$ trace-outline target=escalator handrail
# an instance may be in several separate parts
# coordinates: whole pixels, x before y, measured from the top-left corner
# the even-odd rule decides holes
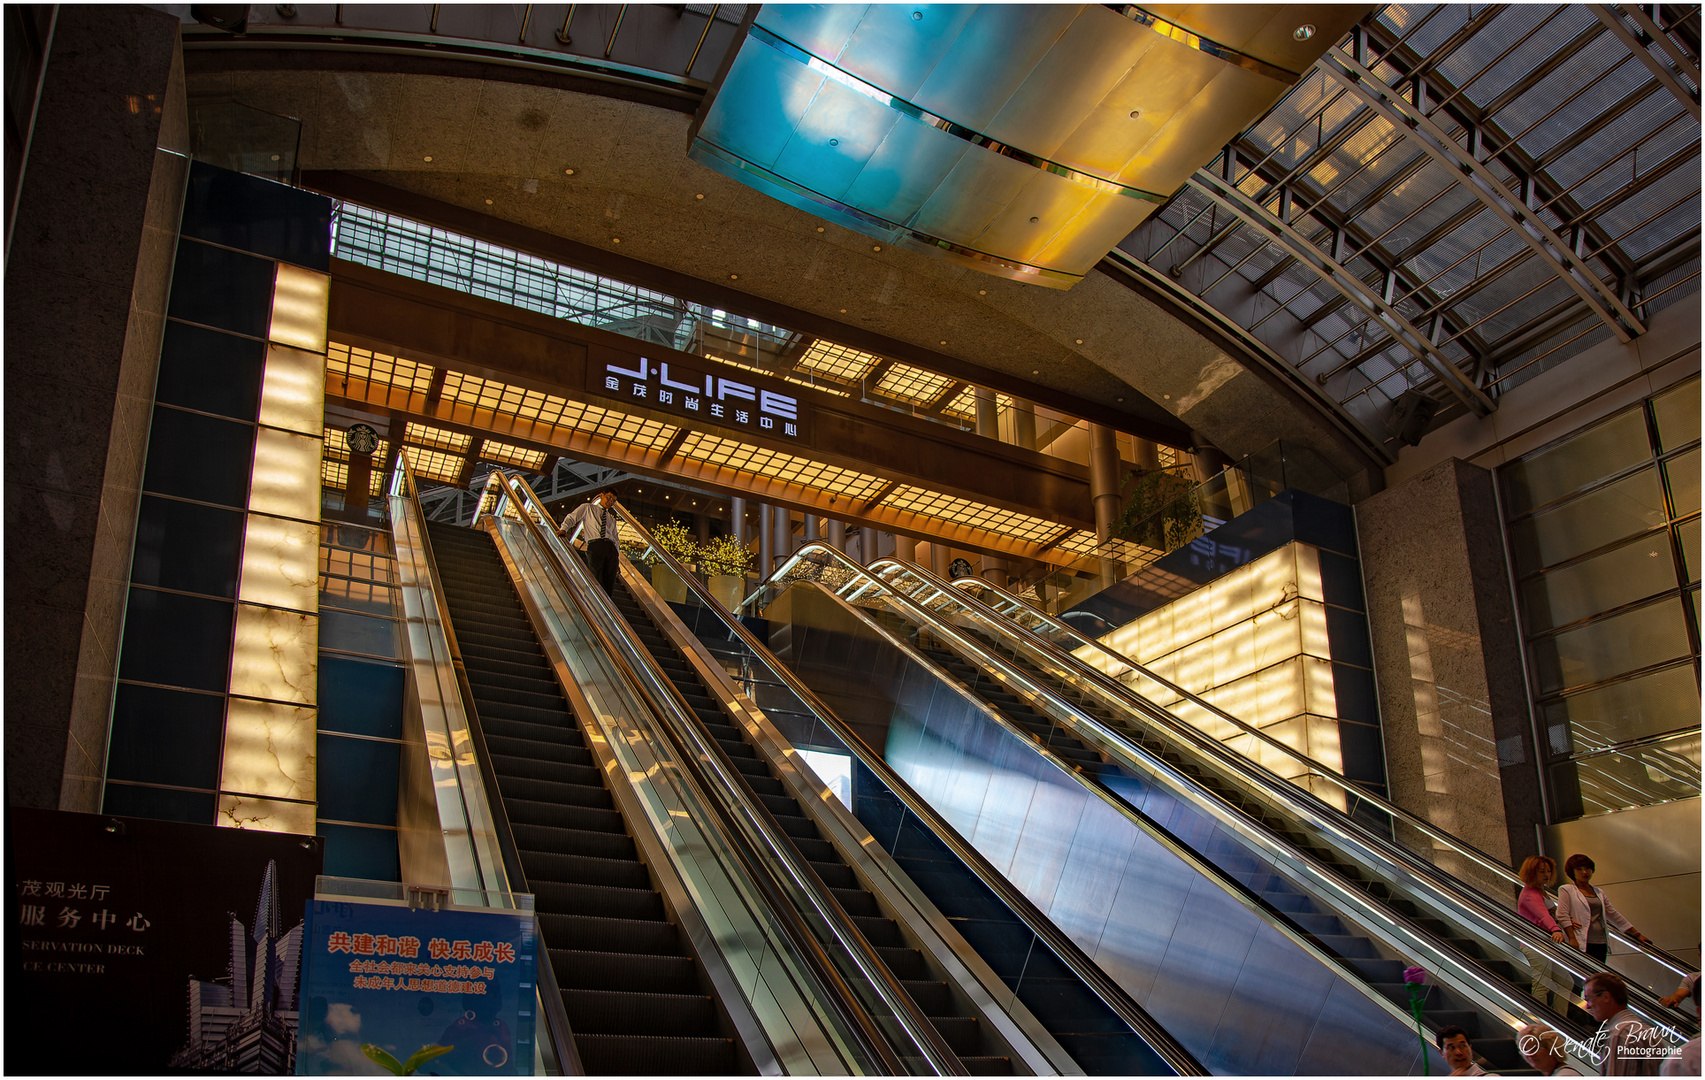
[[[542,528],[533,514],[552,520],[524,477],[494,472],[536,545],[553,556],[546,561],[608,655],[651,708],[667,737],[681,750],[677,759],[703,792],[721,795],[703,801],[724,819],[719,823],[731,850],[746,863],[750,877],[762,889],[797,950],[829,992],[828,996],[873,1059],[896,1076],[906,1071],[896,1051],[787,898],[788,890],[772,876],[778,862],[844,950],[896,1017],[922,1057],[939,1075],[968,1075],[967,1070],[790,842],[768,811],[735,779],[725,751],[686,718],[693,715],[681,692],[665,676],[596,582],[574,582],[585,570],[574,563],[554,528]],[[770,856],[767,860],[746,848],[753,834]],[[596,593],[602,600],[588,601],[587,593]]]
[[[1355,888],[1349,881],[1288,840],[1262,828],[1259,841],[1281,853],[1325,891],[1335,895],[1351,910],[1366,909],[1361,917],[1372,925],[1383,924],[1400,932],[1408,951],[1434,954],[1434,967],[1443,958],[1454,970],[1456,979],[1475,988],[1475,992],[1511,1016],[1525,1016],[1558,1028],[1563,1019],[1533,1013],[1533,1003],[1480,971],[1473,960],[1447,942],[1441,941],[1374,896]],[[879,590],[921,626],[928,625],[940,636],[957,642],[981,664],[1003,671],[1008,679],[1025,687],[1077,718],[1093,733],[1093,738],[1171,778],[1182,790],[1194,792],[1209,806],[1221,805],[1234,815],[1247,821],[1247,812],[1229,804],[1141,746],[1133,746],[1124,737],[1001,658],[987,652],[979,642],[971,640],[918,601],[829,546],[814,543],[803,546],[777,573],[778,577],[806,553],[819,550],[840,561],[870,587]],[[1556,958],[1563,970],[1570,970],[1570,962],[1585,956],[1568,949],[1573,956]],[[1092,790],[1103,791],[1100,785],[1083,780]],[[1102,797],[1117,803],[1118,797],[1109,792]],[[1556,945],[1546,937],[1545,945]],[[1318,952],[1311,944],[1307,951]]]
[[[694,595],[799,700],[816,720],[831,730],[889,790],[1038,936],[1105,1004],[1181,1076],[1206,1075],[1206,1068],[1051,920],[1001,874],[869,746],[786,665],[775,659],[768,649],[671,554],[654,543],[648,531],[618,502],[615,508],[628,525],[643,537],[654,553],[683,581]]]
[[[476,707],[474,695],[455,633],[425,524],[426,520],[407,449],[399,447],[397,481],[392,495],[402,497],[413,512],[413,524],[418,525],[430,583],[457,680],[475,760],[484,787],[487,809],[498,844],[508,889],[525,892],[530,891]],[[535,925],[535,939],[546,959],[535,965],[535,988],[557,1063],[564,1075],[586,1075],[548,952],[542,926]]]
[[[1464,883],[1399,845],[1381,836],[1308,790],[1270,775],[1268,770],[1221,746],[1218,740],[1171,715],[1171,709],[1146,700],[1131,687],[1022,625],[973,594],[964,598],[983,612],[1026,630],[1052,659],[1133,706],[1167,714],[1169,727],[1196,744],[1281,798],[1304,802],[1297,811],[1338,817],[1361,831],[1365,843],[1372,843],[1387,856],[1400,856],[1414,870],[1422,870],[1453,893],[1470,897],[1479,907],[1520,931],[1530,924],[1474,887],[1462,887]],[[1364,790],[1337,773],[1207,701],[1102,643],[1080,634],[1069,624],[1039,611],[1001,587],[983,581],[961,586],[958,582],[945,582],[922,566],[886,558],[870,564],[870,572],[876,575],[884,564],[911,574],[937,590],[957,590],[958,594],[968,594],[969,589],[986,589],[1025,608],[1053,628],[1162,686],[1214,716],[1261,740],[1263,744],[1306,766],[1312,774],[1390,815],[1393,819],[1426,835],[1521,890],[1524,882],[1510,868],[1471,845],[1373,793]],[[1680,977],[1690,973],[1692,968],[1657,947],[1646,947],[1618,930],[1616,937]],[[1570,948],[1570,957],[1585,954]]]

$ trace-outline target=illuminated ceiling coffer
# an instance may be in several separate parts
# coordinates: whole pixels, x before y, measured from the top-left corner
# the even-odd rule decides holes
[[[767,194],[869,236],[1022,281],[1067,289],[1233,137],[1258,117],[1369,9],[1366,5],[1166,5],[1114,8],[1096,5],[764,5],[748,16],[739,50],[695,119],[690,156]]]

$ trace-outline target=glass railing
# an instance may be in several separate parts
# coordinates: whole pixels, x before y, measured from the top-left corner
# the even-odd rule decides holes
[[[1509,866],[1446,831],[1367,790],[1327,766],[1187,690],[997,586],[979,579],[963,578],[952,583],[955,588],[974,597],[983,606],[1060,651],[1054,658],[1075,657],[1089,670],[1082,672],[1087,680],[1113,679],[1133,698],[1108,685],[1106,699],[1137,711],[1158,702],[1178,702],[1168,708],[1174,717],[1255,764],[1329,803],[1332,808],[1372,827],[1377,836],[1399,845],[1409,854],[1438,868],[1447,884],[1463,883],[1473,886],[1500,912],[1523,883]],[[1686,962],[1610,928],[1620,951],[1640,954],[1678,981],[1691,970]],[[909,575],[938,590],[941,583],[921,568],[889,560],[887,573]],[[883,563],[871,569],[884,574]]]
[[[1000,950],[1020,959],[999,973],[1002,981],[985,987],[995,1002],[1016,994],[1020,1002],[1041,994],[1043,1010],[1058,1006],[1059,986],[1063,966],[1096,1001],[1079,1000],[1073,1009],[1097,1035],[1086,1042],[1065,1036],[1067,1049],[1098,1065],[1097,1072],[1150,1075],[1171,1072],[1186,1075],[1205,1072],[1200,1063],[959,835],[785,665],[780,663],[700,577],[652,540],[637,520],[618,504],[625,551],[651,567],[651,581],[724,668],[762,718],[772,753],[799,759],[779,729],[768,723],[773,715],[810,733],[813,747],[855,759],[863,771],[858,798],[890,806],[900,817],[883,817],[888,826],[905,829],[907,816],[923,828],[920,843],[941,843],[1014,917],[1018,939],[1004,938]],[[935,905],[862,827],[859,843],[898,891],[915,896],[920,909]],[[1026,1013],[1007,1037],[1034,1072],[1037,1061],[1057,1070],[1061,1064],[1047,1049],[1052,1042],[1023,1029],[1036,1018]],[[975,892],[976,886],[962,884],[947,891]],[[1065,1072],[1077,1071],[1067,1059]]]
[[[1074,738],[1096,750],[1122,773],[1189,806],[1218,844],[1230,843],[1297,883],[1346,922],[1430,968],[1484,1011],[1510,1022],[1537,1021],[1567,1029],[1581,1020],[1536,1002],[1515,981],[1535,956],[1576,981],[1601,968],[1582,954],[1562,947],[1469,888],[1442,887],[1431,864],[1421,862],[1321,799],[1271,776],[1196,729],[1116,685],[1114,689],[1050,646],[1011,632],[1010,623],[957,590],[910,567],[888,563],[883,577],[844,562],[850,580],[838,590],[843,599],[903,620],[906,635],[926,634],[1030,701],[1049,720],[1048,745]],[[1082,776],[1082,782],[1116,805],[1122,797],[1099,776]],[[1637,1003],[1636,1010],[1662,1026],[1673,1027],[1654,999]],[[1505,975],[1491,978],[1488,971],[1501,965]]]
[[[558,603],[570,598],[580,619],[562,644],[569,666],[599,663],[607,673],[618,670],[627,691],[621,712],[646,733],[647,742],[665,751],[692,805],[687,815],[699,830],[714,830],[726,855],[737,862],[743,879],[764,898],[769,937],[783,937],[816,989],[815,1001],[835,1008],[841,1040],[862,1072],[876,1069],[890,1074],[965,1075],[962,1064],[770,816],[738,780],[733,766],[692,719],[692,710],[583,565],[557,535],[543,504],[522,479],[494,473],[488,482],[497,534],[516,555],[522,579],[533,592],[544,582],[554,585]],[[678,811],[653,818],[657,828],[678,830],[687,827]],[[771,998],[753,1002],[760,1013]]]

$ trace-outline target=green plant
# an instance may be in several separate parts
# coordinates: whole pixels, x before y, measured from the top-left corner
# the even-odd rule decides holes
[[[394,1075],[399,1076],[412,1076],[420,1066],[433,1059],[453,1051],[455,1047],[429,1044],[416,1051],[405,1061],[400,1061],[385,1050],[373,1044],[362,1044],[361,1048],[364,1055]]]
[[[1132,472],[1135,482],[1130,491],[1122,514],[1113,531],[1116,537],[1164,551],[1170,551],[1182,546],[1200,534],[1203,521],[1201,511],[1192,493],[1196,485],[1188,477],[1165,471],[1144,474]]]
[[[744,577],[750,569],[753,562],[753,553],[732,535],[724,534],[714,538],[700,550],[699,562],[701,569],[708,574]]]
[[[652,530],[652,538],[655,546],[672,556],[678,561],[689,566],[697,561],[702,550],[685,526],[677,521],[671,520],[661,524]]]

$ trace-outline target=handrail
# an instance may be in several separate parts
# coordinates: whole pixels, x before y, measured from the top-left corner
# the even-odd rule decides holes
[[[403,499],[414,512],[414,524],[420,525],[420,539],[432,590],[456,676],[474,756],[486,795],[487,809],[497,841],[508,890],[530,891],[477,711],[475,699],[449,613],[418,494],[418,488],[406,448],[399,448],[395,497]],[[536,992],[558,1066],[564,1075],[586,1075],[554,972],[545,948],[546,955],[536,967]],[[534,926],[538,942],[544,947],[543,926]]]
[[[1182,1076],[1204,1075],[1209,1071],[1051,920],[979,853],[932,807],[786,665],[778,661],[738,618],[731,615],[673,555],[654,543],[646,529],[618,502],[617,513],[650,544],[651,549],[686,585],[703,606],[719,617],[727,629],[827,728],[852,752],[1004,903],[1136,1033]]]
[[[1124,735],[1108,728],[1103,722],[1060,697],[1054,690],[1034,681],[1020,669],[986,651],[918,601],[829,546],[816,543],[805,545],[780,567],[771,580],[782,576],[807,553],[823,552],[845,564],[854,574],[913,614],[912,620],[931,627],[937,634],[957,643],[959,648],[976,657],[979,664],[1001,671],[1010,684],[1020,685],[1076,719],[1066,724],[1074,729],[1079,723],[1106,752],[1140,762],[1168,777],[1184,791],[1199,791],[1210,814],[1216,805],[1239,819],[1247,820],[1247,812],[1210,793],[1201,792],[1198,784],[1140,745],[1132,745]],[[1263,828],[1257,835],[1245,834],[1253,842],[1283,854],[1298,872],[1303,872],[1350,910],[1358,910],[1370,928],[1384,927],[1396,932],[1406,949],[1433,954],[1432,966],[1444,964],[1458,981],[1511,1016],[1529,1015],[1534,1004],[1528,998],[1516,996],[1499,982],[1490,982],[1473,961],[1448,942],[1438,940],[1384,902],[1359,889],[1333,869],[1321,865],[1315,857]],[[1500,925],[1500,920],[1487,920],[1483,914],[1473,909],[1465,913],[1492,923],[1491,931],[1515,936],[1524,948],[1530,948],[1572,974],[1577,965],[1597,963],[1574,949],[1564,950],[1523,920],[1520,927]],[[1369,830],[1350,819],[1343,818],[1339,829],[1356,839]],[[1668,1016],[1646,1007],[1660,1026],[1671,1027]],[[1159,709],[1153,719],[1163,724],[1178,724],[1170,715]],[[1205,750],[1211,755],[1230,755],[1226,748],[1216,742]],[[1286,784],[1290,792],[1279,793],[1280,799],[1309,795]],[[1539,1017],[1551,1026],[1558,1026],[1561,1018]],[[937,584],[937,590],[951,590],[947,585]],[[1200,736],[1192,727],[1188,732]]]
[[[1097,640],[1086,636],[1058,618],[1040,610],[1001,587],[980,579],[962,578],[950,584],[960,589],[979,588],[993,593],[1046,623],[1049,627],[1171,691],[1184,700],[1262,742],[1264,746],[1304,765],[1310,773],[1384,812],[1403,825],[1413,829],[1519,889],[1525,884],[1507,865],[1422,818],[1366,790],[1316,760],[1279,741]],[[1615,928],[1606,927],[1617,935],[1616,939],[1682,977],[1695,969],[1655,946],[1645,946]],[[1068,659],[1077,659],[1077,669],[1113,691],[1134,695],[1135,691],[1107,673],[1078,658],[1070,651],[1040,638]],[[885,563],[904,569],[940,588],[944,584],[924,567],[884,558],[871,565],[872,573]],[[1017,625],[1012,617],[971,596],[980,607]]]
[[[1309,792],[1271,775],[1268,771],[1155,704],[1088,664],[1074,664],[1072,655],[1039,635],[1028,634],[1030,645],[1067,670],[1075,672],[1178,735],[1306,820],[1337,819],[1339,830],[1387,859],[1392,859],[1410,873],[1429,881],[1446,894],[1463,900],[1498,930],[1515,935],[1524,948],[1534,948],[1564,961],[1565,970],[1573,963],[1584,963],[1609,970],[1581,951],[1557,944],[1505,906],[1493,904],[1480,890],[1462,888],[1455,877],[1441,874],[1434,865],[1384,837]],[[942,595],[954,595],[952,587],[928,571],[890,559],[879,561],[911,574]],[[1000,620],[1005,618],[973,596],[963,598],[975,610]],[[1158,679],[1172,689],[1175,685]]]
[[[774,877],[773,865],[779,861],[792,884],[882,1000],[925,1061],[940,1075],[969,1075],[965,1068],[810,867],[797,852],[766,808],[748,795],[722,747],[686,718],[694,717],[690,706],[657,666],[654,657],[620,633],[627,625],[596,583],[586,582],[584,588],[604,598],[592,602],[570,582],[571,557],[553,529],[543,530],[532,514],[551,520],[525,479],[496,471],[506,499],[513,499],[526,528],[542,549],[552,553],[551,568],[581,611],[601,644],[653,710],[666,734],[680,749],[680,761],[703,790],[721,795],[705,801],[747,844],[758,843],[771,859],[759,859],[738,845],[730,848],[750,864],[751,877],[772,898],[772,907],[811,962],[815,974],[834,991],[829,996],[864,1042],[872,1057],[897,1076],[907,1070],[874,1020],[789,900],[785,882]],[[503,512],[502,500],[493,513]]]

